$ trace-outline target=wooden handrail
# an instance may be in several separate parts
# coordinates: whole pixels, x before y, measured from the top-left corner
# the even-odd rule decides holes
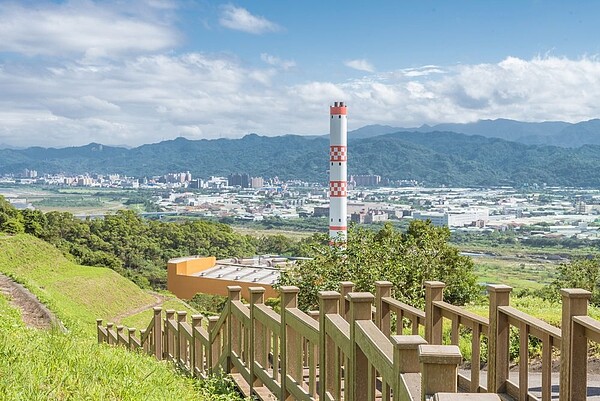
[[[256,309],[256,313],[255,318],[274,332],[278,332],[280,329],[281,320],[281,316],[274,311],[270,308],[263,304],[255,305]]]
[[[561,348],[561,370],[560,385],[561,399],[571,401],[585,400],[586,346],[588,340],[600,343],[600,322],[586,315],[590,293],[582,290],[563,290],[562,330],[510,306],[510,287],[498,285],[488,287],[490,298],[488,319],[443,301],[444,282],[426,282],[425,312],[391,297],[391,282],[376,282],[377,296],[352,292],[353,283],[342,283],[339,292],[319,292],[320,311],[307,314],[298,309],[298,287],[282,287],[281,313],[277,313],[264,304],[264,288],[250,287],[251,304],[241,303],[241,287],[229,286],[229,299],[221,315],[208,318],[208,324],[203,328],[203,315],[193,315],[191,325],[187,320],[187,313],[168,310],[163,318],[161,308],[156,308],[149,324],[136,335],[136,329],[108,323],[103,327],[101,318],[96,321],[98,341],[144,351],[175,363],[193,375],[203,377],[220,370],[234,374],[243,389],[265,400],[270,393],[279,399],[349,401],[381,399],[387,401],[421,400],[437,391],[456,391],[457,384],[475,393],[485,391],[504,393],[522,400],[531,400],[532,396],[528,391],[528,348],[530,336],[540,338],[542,345],[542,401],[551,401],[551,365],[554,349]],[[469,378],[457,375],[457,364],[462,358],[455,345],[442,346],[442,319],[452,320],[451,342],[457,345],[460,326],[472,330],[471,374]],[[519,383],[510,382],[509,375],[509,327],[517,327],[519,335]],[[431,346],[420,336],[390,335],[391,313],[411,320],[415,335],[423,325]],[[488,343],[488,387],[479,384],[482,336],[486,336]]]
[[[584,335],[588,339],[595,342],[600,343],[600,322],[588,316],[574,316],[573,319],[573,323],[577,324],[581,326],[585,329]]]
[[[508,316],[510,324],[518,328],[523,324],[527,325],[529,328],[529,334],[540,339],[543,339],[544,335],[549,335],[552,339],[552,345],[558,348],[560,347],[561,337],[561,329],[551,325],[539,319],[529,315],[511,306],[502,306],[498,308],[498,310]]]
[[[462,324],[471,328],[475,325],[479,325],[485,329],[485,334],[487,334],[487,330],[489,325],[489,319],[485,318],[458,306],[453,305],[448,303],[444,301],[434,301],[433,303],[436,307],[440,308],[443,312],[443,316],[449,319],[452,319],[456,316],[460,317],[461,323]]]
[[[319,333],[319,323],[313,319],[309,316],[303,313],[300,309],[296,308],[291,308],[286,310],[287,324],[311,342],[318,343]]]
[[[361,348],[369,360],[369,363],[379,372],[389,373],[393,372],[393,346],[389,339],[381,332],[373,322],[367,321],[360,321],[355,323],[357,327],[357,343]]]

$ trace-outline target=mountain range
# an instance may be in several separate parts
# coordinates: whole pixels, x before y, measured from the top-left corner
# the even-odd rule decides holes
[[[590,145],[569,148],[545,145],[530,145],[498,138],[444,131],[426,132],[415,131],[407,132],[384,126],[368,126],[349,133],[349,174],[377,174],[393,180],[412,179],[427,185],[471,186],[539,184],[593,187],[600,186],[600,146]],[[328,181],[328,138],[290,135],[267,137],[251,134],[239,139],[191,140],[182,138],[131,148],[105,146],[94,143],[82,147],[9,149],[0,149],[0,174],[17,173],[26,168],[38,170],[40,174],[61,172],[73,174],[114,172],[137,177],[160,175],[170,172],[189,171],[196,177],[246,172],[253,176],[261,176],[324,182]],[[556,132],[565,132],[579,124],[547,123]],[[526,123],[508,122],[524,127],[519,135],[523,137],[537,131]],[[585,132],[592,133],[597,120],[592,120],[582,125],[590,128]],[[573,133],[572,137],[584,138],[584,129]]]
[[[498,138],[530,145],[550,145],[569,148],[573,148],[588,144],[600,145],[600,119],[594,119],[577,123],[570,123],[559,121],[550,121],[533,123],[504,119],[480,120],[476,122],[460,124],[456,123],[448,123],[431,126],[425,125],[414,128],[393,127],[380,125],[370,125],[356,130],[349,134],[356,138],[365,138],[395,132],[419,132],[423,133],[438,132],[452,132],[470,135],[479,135],[492,138]]]

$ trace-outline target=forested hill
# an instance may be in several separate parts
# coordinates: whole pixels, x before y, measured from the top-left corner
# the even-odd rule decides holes
[[[586,145],[578,148],[526,145],[499,139],[445,132],[422,133],[414,132],[398,132],[367,138],[349,140],[349,174],[377,174],[390,179],[414,179],[429,185],[518,185],[524,183],[545,183],[549,185],[600,186],[600,146]],[[112,172],[141,177],[188,170],[195,176],[225,175],[236,172],[246,172],[252,175],[326,182],[328,171],[328,138],[293,136],[264,137],[252,134],[239,139],[191,140],[180,138],[130,149],[91,144],[85,146],[59,149],[31,148],[20,150],[0,149],[0,174],[19,172],[26,168],[38,170],[39,174],[50,173],[107,173]]]

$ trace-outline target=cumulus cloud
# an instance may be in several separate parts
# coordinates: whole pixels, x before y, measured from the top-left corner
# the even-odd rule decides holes
[[[364,59],[356,59],[354,60],[350,60],[345,62],[344,64],[348,67],[361,71],[370,72],[374,72],[374,67],[371,63]]]
[[[105,57],[134,52],[153,52],[169,48],[178,42],[178,34],[167,25],[158,23],[154,19],[153,9],[166,7],[171,3],[166,1],[153,1],[146,7],[134,2],[126,9],[112,8],[110,4],[99,6],[92,2],[75,1],[63,3],[45,3],[33,8],[15,3],[0,4],[0,51],[17,53],[32,56],[42,55],[47,56],[68,56],[74,54],[90,57]],[[138,4],[134,9],[133,4]]]
[[[184,54],[150,54],[125,56],[119,59],[105,59],[93,64],[73,60],[42,63],[26,59],[0,61],[0,142],[16,146],[72,146],[92,142],[136,145],[168,139],[183,135],[191,139],[241,136],[249,132],[270,135],[293,133],[304,134],[322,134],[327,132],[328,105],[334,101],[345,101],[349,105],[350,129],[376,123],[404,127],[445,122],[468,122],[480,119],[508,118],[526,121],[561,120],[573,122],[600,117],[600,60],[590,57],[571,59],[556,57],[538,57],[528,60],[510,57],[495,63],[447,66],[429,66],[368,74],[358,79],[331,81],[307,80],[293,70],[284,73],[282,67],[274,68],[282,60],[266,54],[261,57],[266,64],[258,67],[227,55],[192,52]]]
[[[261,16],[254,15],[244,8],[235,6],[230,4],[222,7],[222,13],[219,21],[221,25],[227,28],[241,31],[253,34],[259,34],[278,31],[282,28],[275,23]]]
[[[284,60],[280,58],[266,53],[262,53],[261,56],[261,60],[266,63],[273,66],[280,68],[284,70],[287,70],[296,66],[296,62],[292,60]]]

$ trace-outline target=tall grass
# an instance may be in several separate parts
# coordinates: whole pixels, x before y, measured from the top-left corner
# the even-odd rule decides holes
[[[199,400],[212,399],[208,391],[195,381],[177,374],[169,364],[156,362],[152,357],[118,348],[95,344],[92,339],[84,338],[74,333],[64,334],[59,332],[35,330],[23,326],[18,312],[7,304],[7,300],[0,296],[0,399],[5,400],[176,400]]]

